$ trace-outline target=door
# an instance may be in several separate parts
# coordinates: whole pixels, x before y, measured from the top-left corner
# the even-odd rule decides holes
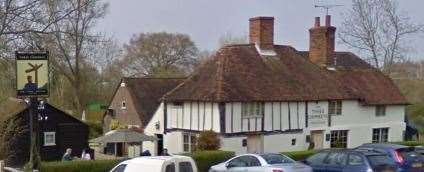
[[[263,153],[263,136],[261,135],[252,135],[247,137],[247,152],[250,153]]]
[[[324,136],[324,132],[321,130],[317,130],[315,131],[311,131],[311,141],[314,145],[314,149],[323,149]]]
[[[162,155],[163,151],[163,135],[161,134],[156,134],[157,139],[158,137],[157,144],[157,155]]]
[[[240,156],[228,162],[227,167],[227,172],[258,172],[262,170],[263,170],[262,166],[260,162],[256,157],[248,155],[244,155],[246,156]]]

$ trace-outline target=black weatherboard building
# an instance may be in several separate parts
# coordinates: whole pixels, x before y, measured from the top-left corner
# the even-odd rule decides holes
[[[38,139],[40,156],[42,161],[49,161],[60,160],[63,154],[67,148],[72,148],[72,157],[76,156],[80,157],[83,149],[88,147],[88,126],[84,123],[68,114],[47,103],[44,106],[44,110],[40,105],[38,112],[38,120],[37,120],[39,128]],[[29,109],[25,102],[19,99],[9,98],[9,99],[0,103],[0,107],[14,107],[13,110],[6,111],[4,110],[0,110],[0,121],[3,126],[0,130],[5,133],[4,129],[9,125],[14,125],[15,130],[8,132],[17,132],[15,133],[3,134],[7,136],[9,151],[6,161],[7,165],[14,166],[22,166],[29,160],[30,144],[28,125],[29,119]]]

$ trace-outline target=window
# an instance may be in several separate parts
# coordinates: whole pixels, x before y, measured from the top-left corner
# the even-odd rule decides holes
[[[113,170],[112,172],[124,172],[127,165],[128,164],[122,164],[118,166],[114,169]]]
[[[255,157],[251,156],[241,156],[232,160],[228,163],[228,167],[252,167],[261,166],[261,164],[259,160]]]
[[[127,109],[126,104],[125,100],[124,102],[123,100],[121,103],[121,109]]]
[[[326,164],[335,165],[346,165],[347,158],[347,154],[339,152],[340,153],[330,153],[325,161]]]
[[[295,161],[283,155],[279,154],[263,154],[265,155],[260,155],[267,163],[272,165],[273,164],[291,163],[292,163],[296,162]]]
[[[187,133],[183,133],[183,151],[186,152],[192,152],[196,150],[197,145],[196,140],[197,142],[197,138],[195,134]]]
[[[342,101],[340,100],[336,100],[338,101],[329,101],[328,114],[331,115],[341,115],[342,113]]]
[[[384,105],[378,105],[380,106],[376,106],[376,116],[385,116],[386,114],[386,106]]]
[[[350,154],[348,160],[348,165],[358,166],[359,165],[363,165],[364,163],[364,162],[361,156],[352,154]]]
[[[263,116],[263,104],[260,102],[245,102],[247,103],[242,103],[242,117],[247,118],[252,117],[256,117]]]
[[[331,131],[331,136],[330,140],[331,144],[331,148],[345,148],[347,147],[348,131],[349,130],[333,130],[335,131]]]
[[[296,145],[296,139],[292,139],[291,142],[292,147],[293,146]]]
[[[191,163],[189,162],[180,162],[179,165],[179,172],[193,172]]]
[[[168,165],[167,165],[165,169],[165,172],[175,172],[175,165],[176,164],[172,163]]]
[[[372,138],[372,142],[375,143],[383,143],[388,142],[388,135],[389,129],[387,128],[375,128],[374,130],[373,128]]]
[[[324,159],[327,157],[328,153],[329,152],[322,152],[311,156],[312,157],[307,158],[306,162],[311,165],[319,165],[323,164]]]
[[[52,146],[56,145],[55,140],[55,132],[44,132],[44,146]]]

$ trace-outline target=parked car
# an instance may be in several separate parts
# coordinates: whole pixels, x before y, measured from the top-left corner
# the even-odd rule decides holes
[[[306,159],[305,164],[306,164],[312,167],[314,172],[397,172],[397,167],[395,163],[391,161],[387,154],[373,151],[363,150],[340,149],[334,150],[327,150],[321,151],[314,155],[313,155]]]
[[[424,156],[416,152],[414,147],[410,147],[401,145],[393,144],[376,143],[374,144],[366,144],[362,145],[356,149],[365,149],[377,151],[386,153],[392,160],[394,162],[399,166],[401,172],[405,171],[406,172],[413,172],[417,171],[423,172],[424,170]]]
[[[209,172],[312,172],[311,167],[299,162],[297,162],[290,158],[284,155],[278,154],[246,154],[237,156],[227,161],[211,167]]]
[[[146,172],[197,172],[197,167],[193,159],[189,157],[185,156],[154,156],[150,157],[139,157],[127,160],[119,164],[113,168],[110,172],[141,172],[139,171]]]

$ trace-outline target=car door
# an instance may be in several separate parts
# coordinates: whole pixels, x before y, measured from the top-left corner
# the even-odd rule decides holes
[[[265,170],[258,158],[254,156],[246,155],[248,156],[244,156],[242,160],[246,162],[247,166],[245,171],[250,172],[261,172]]]
[[[326,171],[329,172],[343,172],[344,167],[346,166],[347,160],[347,154],[343,152],[335,152],[329,154],[324,162],[326,165]]]
[[[247,172],[247,162],[244,161],[244,156],[239,156],[229,161],[226,165],[226,172]]]
[[[364,157],[358,154],[352,153],[351,152],[348,156],[348,160],[347,165],[344,171],[345,172],[357,172],[366,171],[367,169],[367,165],[365,161]]]

